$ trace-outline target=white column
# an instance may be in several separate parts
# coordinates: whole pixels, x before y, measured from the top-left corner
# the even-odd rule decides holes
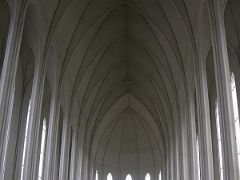
[[[61,153],[62,142],[62,138],[63,130],[62,132],[63,126],[63,119],[61,111],[60,113],[59,111],[58,122],[56,125],[57,126],[56,133],[56,139],[54,147],[55,154],[54,157],[54,163],[53,178],[54,180],[58,180],[59,178],[60,163]]]
[[[198,124],[198,128],[199,146],[200,165],[201,179],[206,180],[213,180],[214,178],[214,172],[213,157],[212,142],[211,127],[210,114],[209,105],[208,90],[207,83],[206,70],[206,66],[203,59],[199,58],[198,63],[196,67],[196,93],[197,109],[196,116]]]
[[[217,132],[216,117],[216,97],[212,97],[214,98],[210,99],[211,105],[210,103],[211,108],[209,109],[212,109],[211,114],[211,120],[212,128],[211,126],[212,132],[213,148],[213,152],[214,168],[214,175],[217,180],[220,179],[220,175],[219,170],[220,166],[219,162],[219,158],[218,143],[219,139],[218,138]]]
[[[237,155],[237,150],[235,138],[234,118],[233,113],[233,108],[231,92],[230,81],[230,73],[227,49],[226,37],[224,21],[224,10],[223,6],[222,1],[209,0],[209,11],[211,28],[212,42],[213,51],[214,57],[214,62],[216,82],[217,96],[218,94],[219,111],[220,125],[222,139],[223,159],[223,174],[224,180],[239,180],[238,164]]]
[[[84,163],[84,154],[83,143],[83,139],[81,139],[81,137],[80,132],[78,127],[80,126],[76,126],[77,128],[75,130],[77,134],[76,137],[77,137],[76,152],[76,160],[77,158],[76,163],[77,169],[74,174],[75,178],[78,177],[82,178],[83,176],[84,170],[83,172],[84,167],[83,169]],[[99,179],[102,179],[102,173],[99,172]]]
[[[180,126],[179,122],[176,121],[174,126],[175,133],[174,134],[175,138],[174,136],[174,149],[173,162],[173,166],[174,168],[172,172],[173,173],[172,176],[172,180],[180,180],[180,173],[181,173],[180,169],[181,165],[180,156],[180,149],[181,145],[180,143],[181,139],[180,132],[179,128]]]
[[[57,128],[59,117],[60,106],[59,101],[58,90],[60,89],[55,88],[53,93],[52,94],[51,100],[50,113],[48,125],[48,131],[46,145],[45,156],[44,175],[44,180],[52,180],[53,178],[54,165],[55,149],[57,138]]]
[[[180,143],[181,141],[180,148],[181,148],[180,151],[181,152],[180,159],[180,179],[184,180],[188,180],[189,178],[189,169],[188,165],[189,159],[189,151],[188,146],[189,142],[188,140],[189,120],[187,119],[188,115],[187,112],[188,114],[186,107],[187,109],[187,105],[185,104],[186,105],[182,105],[181,112],[182,116],[181,114],[180,130],[181,136]],[[184,101],[182,100],[182,102],[186,102]]]
[[[77,162],[76,164],[76,160],[77,158],[76,155],[76,150],[77,138],[77,134],[76,129],[73,129],[71,140],[71,144],[72,148],[71,146],[70,164],[69,175],[70,175],[69,180],[74,180],[75,177],[74,176]]]
[[[13,167],[14,175],[14,180],[18,180],[21,175],[22,163],[23,153],[24,147],[25,133],[27,121],[27,117],[29,104],[29,100],[31,95],[32,85],[32,83],[25,91],[21,93],[22,97],[21,107],[20,111],[20,115],[16,124],[18,126],[18,130],[13,132],[15,133],[17,137],[16,140],[17,142],[15,151],[16,151],[15,157],[16,156],[15,160],[14,169]]]
[[[15,86],[15,81],[18,64],[19,55],[22,38],[23,31],[27,6],[27,2],[23,0],[17,1],[11,1],[10,12],[11,12],[10,16],[10,20],[8,36],[5,53],[4,60],[1,77],[0,90],[0,179],[5,179],[5,169],[7,161],[6,157],[9,149],[9,135],[12,124],[12,118],[14,98]]]
[[[188,161],[189,171],[188,169],[189,176],[189,180],[195,179],[197,180],[198,174],[198,169],[197,171],[198,166],[197,161],[198,163],[197,158],[196,139],[197,136],[196,131],[196,111],[195,113],[196,107],[194,106],[196,106],[194,94],[194,88],[192,87],[190,92],[189,94],[188,103],[189,103],[188,107],[189,111],[188,128],[188,140],[187,138],[188,154],[189,158]]]
[[[23,179],[26,180],[31,180],[36,179],[37,175],[38,160],[39,144],[40,146],[38,139],[39,141],[40,129],[41,121],[42,103],[44,88],[46,69],[45,65],[42,62],[42,56],[39,55],[36,61],[34,74],[32,91],[31,96],[31,109],[29,117],[28,132],[27,136],[26,145],[26,155],[24,160]]]
[[[61,152],[60,161],[59,176],[59,180],[66,180],[67,178],[67,172],[69,157],[69,152],[70,140],[69,142],[70,133],[69,120],[66,115],[64,118],[63,123],[62,137]],[[67,112],[66,114],[68,114]]]

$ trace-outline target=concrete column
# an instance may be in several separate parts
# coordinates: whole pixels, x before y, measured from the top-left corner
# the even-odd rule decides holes
[[[77,159],[76,163],[77,169],[74,175],[76,177],[83,177],[82,173],[83,174],[84,159],[83,144],[81,139],[80,141],[80,136],[81,138],[80,134],[79,136],[80,132],[78,128],[76,129],[77,133],[77,148],[76,146]],[[99,179],[102,179],[103,174],[102,173],[104,172],[99,171]]]
[[[52,94],[51,100],[50,113],[48,127],[48,131],[46,144],[45,157],[44,175],[44,179],[47,180],[51,180],[53,179],[54,163],[55,151],[57,143],[57,128],[59,117],[60,106],[58,93],[58,89],[56,87],[54,91]]]
[[[64,118],[63,122],[62,139],[61,152],[60,161],[59,176],[59,180],[66,180],[67,178],[67,170],[68,166],[69,148],[70,144],[69,140],[70,134],[69,120],[66,115]]]
[[[24,161],[23,178],[25,180],[29,180],[36,179],[38,168],[37,170],[38,165],[38,161],[36,160],[40,157],[38,157],[39,147],[40,144],[38,140],[39,139],[41,123],[42,101],[43,97],[46,69],[42,62],[42,60],[41,56],[36,56],[38,57],[36,62],[35,67],[33,82],[33,86],[31,96],[31,105],[30,103],[31,108],[29,118],[29,122],[27,132],[28,130],[27,138],[26,147],[26,151],[27,157],[26,155]]]
[[[206,73],[206,66],[203,59],[200,58],[196,67],[196,92],[197,110],[196,115],[198,126],[199,147],[200,161],[200,165],[201,179],[206,180],[213,180],[214,178],[214,171],[213,156],[212,143],[211,126],[209,104],[208,91]]]
[[[169,170],[169,180],[174,180],[174,172],[176,171],[175,166],[174,158],[175,152],[175,143],[174,136],[172,136],[171,139],[171,146],[169,150],[170,150],[169,165],[170,165]]]
[[[5,161],[6,159],[5,168],[4,179],[8,180],[9,179],[13,179],[15,167],[15,152],[17,151],[18,131],[20,112],[21,105],[22,99],[22,83],[21,78],[17,78],[16,85],[16,89],[18,89],[15,93],[14,101],[13,112],[11,119],[11,127],[9,130],[8,149],[7,151]],[[19,71],[21,71],[21,68],[18,68],[17,76],[18,75],[20,74]],[[21,77],[21,75],[20,76],[17,77]]]
[[[3,66],[2,71],[0,87],[0,179],[5,179],[5,174],[7,159],[7,154],[9,151],[9,142],[10,130],[12,126],[13,106],[14,102],[15,90],[15,82],[18,64],[19,55],[22,38],[23,30],[25,21],[25,17],[27,8],[27,2],[23,0],[17,1],[11,1],[10,12],[11,12],[10,16],[10,20],[8,36],[5,53]]]
[[[196,130],[196,106],[194,94],[194,89],[192,86],[191,90],[192,89],[189,94],[188,103],[189,104],[188,106],[189,112],[188,110],[189,115],[188,124],[188,136],[187,140],[188,152],[188,166],[189,180],[194,179],[198,180],[197,179],[198,175],[198,169],[197,171],[198,166],[197,161],[198,163],[197,158],[196,139],[197,135]]]
[[[167,152],[168,155],[167,158],[168,156],[167,160],[168,164],[167,179],[169,180],[173,179],[172,175],[173,167],[173,159],[172,161],[173,157],[173,141],[171,138],[170,143],[170,145],[168,149],[167,150],[168,154]]]
[[[56,140],[55,144],[56,143],[54,151],[56,152],[55,154],[54,161],[54,165],[53,178],[54,180],[58,180],[59,178],[60,162],[61,154],[62,138],[63,130],[62,132],[63,128],[63,115],[62,108],[59,113],[57,128],[56,136],[57,136]]]
[[[76,159],[76,151],[77,137],[77,133],[75,128],[72,133],[71,146],[72,146],[71,149],[71,155],[69,171],[70,171],[69,176],[70,174],[69,180],[74,180],[75,177],[74,176],[76,168],[76,163],[77,165],[76,161],[77,157]]]
[[[23,151],[24,147],[24,141],[26,126],[27,119],[27,115],[29,103],[29,101],[31,90],[26,90],[24,94],[24,97],[22,97],[21,110],[20,109],[21,114],[18,120],[17,126],[18,124],[18,129],[19,130],[15,131],[17,138],[17,143],[15,151],[15,156],[16,156],[14,168],[14,179],[17,180],[18,180],[21,174],[22,160]],[[32,84],[31,87],[32,89]]]
[[[174,146],[173,162],[173,166],[174,168],[172,172],[172,180],[181,180],[180,177],[180,167],[182,166],[181,164],[180,153],[180,149],[181,145],[180,143],[181,139],[180,128],[179,129],[180,125],[179,122],[176,121],[174,126],[175,131],[174,136],[175,136],[174,139],[174,144],[173,148]]]
[[[190,112],[191,108],[187,101],[185,101],[189,99],[189,97],[182,95],[182,100],[179,101],[181,102],[185,102],[185,104],[181,104],[180,106],[181,114],[181,131],[180,129],[181,137],[181,148],[180,163],[181,161],[180,171],[181,175],[180,176],[182,180],[189,180],[190,171],[194,164],[189,164],[192,163],[190,155],[192,154],[194,146],[196,141],[194,143],[194,133],[193,135],[191,130],[192,126],[192,121]]]
[[[86,174],[87,162],[87,154],[85,149],[83,148],[84,149],[79,149],[83,151],[82,154],[82,158],[81,156],[82,159],[80,163],[81,165],[81,172],[80,170],[81,173],[79,177],[82,177],[80,178],[85,179],[86,178]],[[102,171],[102,179],[104,176],[104,171]]]
[[[54,166],[53,175],[53,179],[55,180],[59,179],[58,175],[59,177],[59,169],[60,161],[58,157],[60,157],[60,153],[58,147],[60,146],[56,146],[56,152],[54,160]]]
[[[215,101],[216,101],[216,97],[215,96],[211,98],[210,101],[211,102],[210,105],[211,108],[209,109],[212,109],[211,114],[211,124],[212,132],[213,148],[213,155],[214,165],[215,179],[220,179],[219,166],[219,161],[218,144],[217,127],[216,123],[216,119],[215,110],[216,106]]]
[[[224,10],[223,6],[222,1],[209,0],[209,12],[211,28],[212,42],[213,51],[214,57],[214,62],[216,82],[216,86],[218,98],[219,108],[219,114],[221,134],[222,141],[223,157],[223,174],[224,180],[239,180],[237,150],[235,138],[235,134],[233,110],[230,82],[230,73],[228,57],[227,50],[227,46],[225,29],[224,20]]]

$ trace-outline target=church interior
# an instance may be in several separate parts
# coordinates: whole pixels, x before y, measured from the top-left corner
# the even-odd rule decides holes
[[[240,0],[0,0],[0,170],[0,180],[240,180],[240,125],[239,121],[240,103]]]

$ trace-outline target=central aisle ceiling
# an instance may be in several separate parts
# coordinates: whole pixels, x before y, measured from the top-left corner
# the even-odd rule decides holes
[[[195,76],[192,71],[193,65],[194,49],[197,45],[195,40],[200,39],[208,27],[201,27],[201,23],[205,23],[205,15],[202,13],[203,22],[196,21],[195,16],[201,14],[195,2],[148,0],[71,0],[50,1],[45,0],[42,4],[40,14],[34,7],[31,13],[35,13],[39,20],[36,31],[41,31],[44,41],[40,40],[40,47],[44,46],[49,61],[48,68],[48,78],[52,85],[52,89],[61,89],[61,100],[63,108],[70,114],[70,121],[78,130],[79,143],[84,145],[85,150],[90,153],[91,163],[97,163],[99,168],[103,169],[107,166],[122,168],[130,166],[135,169],[143,167],[147,170],[157,175],[166,155],[166,150],[170,145],[175,126],[179,123],[187,96],[186,89]],[[193,31],[199,31],[200,26],[202,33],[195,37]],[[149,159],[149,164],[142,164],[143,159]],[[202,42],[207,45],[210,41]]]
[[[148,158],[152,167],[150,171],[157,174],[160,166],[164,161],[172,141],[176,136],[179,123],[185,116],[190,90],[195,82],[195,74],[194,69],[197,63],[206,58],[210,48],[210,36],[206,1],[173,0],[53,0],[44,0],[36,6],[31,6],[24,33],[25,41],[31,44],[37,43],[48,61],[47,68],[47,78],[50,82],[52,91],[60,89],[61,104],[65,113],[69,115],[69,121],[78,132],[78,143],[84,146],[84,150],[89,153],[92,163],[96,162],[100,166],[116,166],[120,167],[127,166],[124,161],[132,161],[133,166],[143,167],[140,156]],[[33,29],[39,37],[35,38],[28,33],[28,29]],[[156,153],[160,157],[155,159]],[[155,162],[159,158],[161,162]],[[35,22],[31,21],[34,16]]]

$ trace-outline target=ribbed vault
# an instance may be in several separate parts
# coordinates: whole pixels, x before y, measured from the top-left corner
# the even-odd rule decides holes
[[[123,1],[112,0],[107,2],[93,0],[85,1],[80,5],[75,1],[68,3],[63,1],[58,5],[63,9],[55,12],[55,20],[59,21],[52,36],[55,41],[51,46],[50,59],[58,59],[56,65],[59,66],[59,86],[62,91],[63,106],[68,107],[72,123],[78,128],[77,140],[79,147],[79,151],[83,151],[83,157],[89,157],[89,163],[83,170],[92,167],[99,170],[102,179],[111,171],[114,177],[123,178],[129,172],[135,177],[144,177],[146,172],[150,172],[156,179],[160,169],[166,165],[166,152],[177,133],[173,131],[179,122],[173,122],[181,119],[181,112],[187,96],[186,91],[187,83],[186,70],[191,64],[190,57],[192,52],[185,49],[191,49],[191,35],[187,33],[186,21],[177,8],[177,4],[153,0],[149,1],[137,1],[133,0]],[[80,8],[77,12],[73,11],[76,7]],[[69,28],[62,28],[63,24]],[[119,134],[123,134],[122,139]],[[48,67],[52,68],[54,64]],[[113,144],[119,142],[120,144]]]
[[[233,72],[236,81],[237,97],[240,103],[240,73],[239,69],[240,55],[240,0],[62,0],[0,0],[0,71],[1,75],[0,90],[0,179],[45,179],[94,180],[96,171],[100,180],[105,180],[110,172],[113,180],[123,180],[131,175],[133,180],[142,180],[147,176],[154,180],[160,179],[159,174],[166,180],[218,179],[220,168],[225,179],[237,179],[235,164],[236,154],[235,147],[237,137],[232,122],[232,109],[228,75]],[[219,121],[215,116],[216,101],[219,101]]]
[[[69,102],[73,122],[80,128],[79,143],[83,143],[85,151],[90,151],[90,165],[101,170],[101,176],[104,177],[110,171],[119,178],[124,177],[127,173],[131,173],[136,177],[144,177],[144,173],[150,172],[157,178],[160,169],[163,165],[165,161],[165,149],[170,145],[166,144],[173,135],[169,133],[173,127],[173,116],[172,107],[177,108],[179,105],[177,92],[183,91],[186,79],[182,60],[173,30],[170,25],[159,3],[155,2],[113,1],[106,3],[96,1],[92,1],[88,5],[73,32],[69,45],[66,50],[63,61],[63,77],[62,87],[64,96]],[[108,131],[115,132],[126,132],[120,125],[122,121],[126,121],[129,133],[129,138],[123,137],[123,145],[117,148],[109,147],[114,145],[110,142],[119,142],[118,136],[114,136]],[[144,146],[148,146],[148,152],[140,152],[143,150],[135,145],[131,144],[134,131],[138,131],[139,135],[135,134],[136,142],[139,136],[145,136],[146,139],[150,138]],[[126,119],[129,113],[128,108],[132,109],[131,115],[137,120]],[[143,164],[142,159],[147,156],[150,161]],[[175,108],[175,117],[180,113]],[[152,12],[147,8],[144,6],[151,6]],[[138,129],[146,128],[145,132]],[[132,121],[137,124],[133,126]],[[118,161],[113,160],[118,157]],[[111,166],[116,167],[111,170]],[[157,21],[151,18],[159,19]],[[148,13],[153,16],[149,17]],[[155,162],[157,158],[159,161]]]
[[[207,59],[212,59],[209,25],[206,1],[160,0],[57,0],[50,1],[44,0],[37,5],[30,5],[28,12],[32,18],[27,19],[24,35],[25,40],[33,50],[37,58],[39,51],[47,63],[47,77],[51,91],[60,101],[65,116],[68,120],[72,130],[72,138],[76,141],[75,148],[71,153],[76,154],[77,159],[71,166],[72,177],[91,177],[97,169],[100,177],[105,178],[109,172],[120,180],[130,173],[135,177],[143,179],[148,171],[156,180],[161,168],[164,176],[165,170],[182,169],[176,164],[167,163],[184,153],[184,147],[182,140],[187,138],[187,132],[181,132],[188,125],[187,119],[192,118],[189,109],[195,109],[191,106],[195,93],[196,79],[199,74],[196,67]],[[238,15],[230,0],[226,7],[226,18]],[[228,37],[229,41],[233,42],[232,46],[238,46],[234,33],[230,33]],[[207,60],[208,76],[211,74],[213,63]],[[179,174],[175,174],[171,179],[177,179]],[[230,25],[234,26],[234,22],[227,20]],[[37,36],[31,35],[32,29]],[[209,89],[213,88],[209,80]],[[235,25],[237,30],[239,25]]]
[[[151,128],[145,119],[134,110],[129,107],[122,112],[112,120],[110,124],[106,127],[103,134],[100,138],[98,150],[95,161],[96,169],[102,170],[100,172],[103,173],[98,175],[105,177],[110,171],[114,177],[118,177],[122,180],[130,172],[134,178],[144,177],[148,171],[149,172],[157,177],[158,175],[160,163],[160,146],[157,146],[157,142],[156,137],[153,133]]]

